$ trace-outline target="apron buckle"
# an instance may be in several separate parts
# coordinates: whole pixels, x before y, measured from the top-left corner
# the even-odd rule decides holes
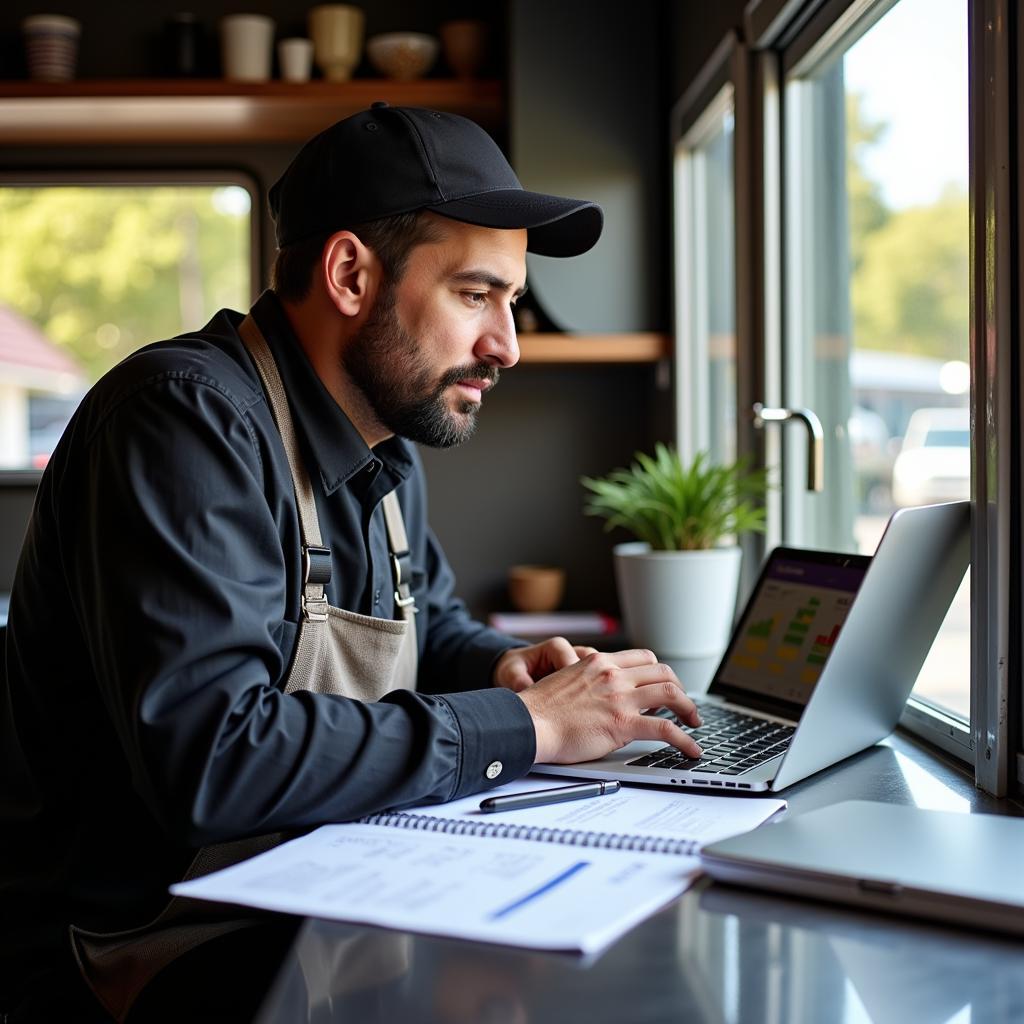
[[[331,562],[331,552],[329,548],[321,546],[303,545],[303,569],[304,585],[312,584],[325,585],[330,582],[332,573]]]
[[[326,596],[314,597],[309,597],[302,595],[302,608],[303,614],[308,621],[320,622],[328,619],[327,610],[329,606]]]
[[[410,563],[409,552],[405,551],[400,555],[392,552],[391,557],[392,570],[395,587],[394,600],[397,607],[402,609],[411,606],[414,613],[418,613],[419,609],[415,605],[415,599],[411,592],[408,582],[408,567]]]

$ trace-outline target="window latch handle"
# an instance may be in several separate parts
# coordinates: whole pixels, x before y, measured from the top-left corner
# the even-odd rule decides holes
[[[821,493],[824,488],[824,435],[821,421],[812,410],[805,408],[788,409],[768,407],[759,402],[753,405],[754,427],[762,430],[768,422],[782,422],[797,420],[803,423],[808,436],[807,491]]]

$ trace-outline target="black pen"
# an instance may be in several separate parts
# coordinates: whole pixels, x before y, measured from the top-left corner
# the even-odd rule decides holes
[[[522,809],[616,793],[620,788],[619,781],[596,781],[511,795],[487,798],[480,803],[480,810],[486,813]]]

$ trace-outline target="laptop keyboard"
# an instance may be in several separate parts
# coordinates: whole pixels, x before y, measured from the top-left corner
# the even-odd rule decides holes
[[[703,724],[696,728],[677,723],[703,748],[704,756],[700,759],[690,758],[672,745],[628,761],[629,765],[729,776],[740,775],[784,753],[796,727],[753,717],[715,705],[701,703],[698,708]]]

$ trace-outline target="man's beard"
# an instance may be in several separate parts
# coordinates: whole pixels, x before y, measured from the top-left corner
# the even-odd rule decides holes
[[[397,317],[394,289],[388,282],[383,287],[375,306],[362,330],[348,348],[343,359],[343,367],[365,396],[381,423],[391,432],[414,442],[437,448],[447,448],[468,440],[474,432],[479,403],[463,399],[452,412],[445,400],[446,390],[461,380],[476,379],[497,383],[499,370],[491,364],[481,363],[451,369],[436,380],[415,338],[402,327]]]

